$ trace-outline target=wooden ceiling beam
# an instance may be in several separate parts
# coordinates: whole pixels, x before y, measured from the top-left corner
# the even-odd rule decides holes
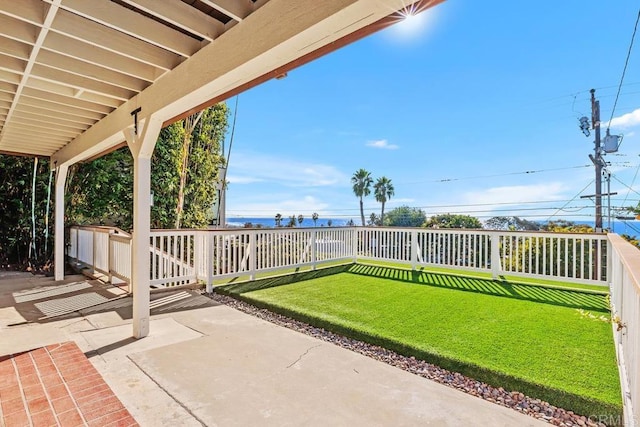
[[[151,83],[167,71],[111,51],[110,51],[58,33],[50,33],[43,45],[44,49],[66,56],[80,60],[104,68],[119,72]]]
[[[239,23],[246,18],[253,10],[253,3],[249,0],[199,0],[203,3],[211,7],[228,16]]]
[[[39,64],[100,82],[108,84],[132,91],[139,92],[149,85],[149,83],[112,70],[103,68],[74,58],[65,56],[46,50],[41,50],[36,60]]]
[[[105,115],[113,111],[113,107],[108,106],[94,102],[92,102],[73,97],[61,95],[30,87],[26,87],[23,91],[23,97],[46,101],[60,105],[65,105],[88,111],[104,114]]]
[[[61,9],[50,30],[87,43],[165,70],[171,70],[183,60],[181,56],[136,38],[69,12]]]
[[[198,36],[207,41],[212,41],[224,31],[224,25],[219,21],[208,15],[201,12],[180,0],[121,0],[134,7],[186,31]]]
[[[199,41],[145,16],[115,3],[108,1],[62,0],[61,8],[87,19],[124,34],[144,41],[152,45],[185,57],[189,57],[199,50],[201,46]]]

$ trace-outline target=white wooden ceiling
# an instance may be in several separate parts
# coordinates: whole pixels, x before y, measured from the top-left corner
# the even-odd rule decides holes
[[[131,119],[130,112],[137,107],[142,108],[141,116],[158,113],[164,121],[170,121],[184,112],[198,108],[233,92],[243,90],[268,78],[335,49],[367,34],[397,19],[397,12],[413,7],[426,8],[442,1],[390,0],[35,0],[0,0],[0,152],[53,157],[62,162],[76,161],[98,154],[123,141],[122,131]]]

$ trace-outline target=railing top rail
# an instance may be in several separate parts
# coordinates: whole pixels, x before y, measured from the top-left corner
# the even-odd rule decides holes
[[[317,227],[254,227],[250,228],[238,227],[221,228],[199,229],[190,228],[178,229],[151,229],[151,232],[199,232],[222,233],[228,233],[232,234],[270,231],[285,232],[307,231],[344,230],[351,230],[357,227],[336,226],[336,227],[319,226]]]
[[[621,261],[627,268],[627,273],[629,274],[636,289],[636,292],[640,293],[640,251],[635,247],[617,234],[611,233],[607,235],[613,250],[617,253]]]
[[[114,234],[110,236],[111,240],[115,241],[124,242],[129,242],[132,240],[132,236],[128,235],[127,235]]]
[[[130,233],[128,233],[121,229],[116,227],[108,226],[95,225],[89,226],[74,225],[69,227],[72,229],[88,230],[105,233],[109,233],[112,232],[116,234],[131,237]]]
[[[571,237],[588,238],[604,240],[607,239],[607,233],[586,233],[566,232],[497,230],[479,229],[437,228],[413,227],[346,226],[329,227],[323,226],[321,227],[272,227],[250,228],[237,227],[231,228],[219,228],[195,229],[191,228],[179,229],[151,229],[151,234],[186,234],[198,232],[204,232],[218,234],[246,234],[268,232],[289,233],[315,231],[354,230],[379,231],[413,231],[435,233],[467,234],[516,235],[545,237]],[[75,225],[70,228],[89,230],[106,233],[112,232],[119,235],[128,236],[132,235],[116,227],[106,226],[81,226]]]

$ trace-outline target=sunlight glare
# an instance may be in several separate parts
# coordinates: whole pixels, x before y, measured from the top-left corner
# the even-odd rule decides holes
[[[403,19],[392,27],[395,37],[399,39],[414,39],[420,37],[430,25],[433,20],[433,14],[431,9],[418,13],[411,9],[409,9],[401,13]]]

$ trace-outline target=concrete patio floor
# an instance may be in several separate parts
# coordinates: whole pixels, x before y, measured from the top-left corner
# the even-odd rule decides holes
[[[7,307],[0,308],[0,356],[71,340],[77,344],[138,423],[143,426],[339,425],[413,425],[462,426],[481,425],[506,426],[542,426],[547,424],[513,410],[496,405],[315,338],[269,323],[212,301],[203,306],[197,293],[191,293],[189,298],[182,298],[182,309],[152,312],[150,336],[140,340],[131,339],[132,326],[126,308],[113,302],[104,303],[104,310],[85,310],[63,319],[14,325],[20,313]],[[0,278],[0,295],[16,292],[3,285],[6,281]],[[175,291],[162,297],[178,299]]]

